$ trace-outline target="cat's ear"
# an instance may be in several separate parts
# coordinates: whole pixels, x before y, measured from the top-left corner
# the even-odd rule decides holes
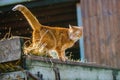
[[[72,28],[70,24],[69,25],[70,30]]]
[[[72,33],[73,31],[72,27],[69,23],[69,32]]]
[[[72,29],[73,27],[73,25],[72,27],[69,23],[69,28]]]

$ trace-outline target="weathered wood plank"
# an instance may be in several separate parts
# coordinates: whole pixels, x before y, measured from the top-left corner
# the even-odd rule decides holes
[[[92,0],[92,8],[91,9],[93,13],[92,12],[93,16],[92,15],[93,20],[91,22],[93,26],[93,28],[91,28],[91,32],[93,37],[92,41],[93,45],[92,44],[93,48],[92,50],[93,52],[93,57],[94,55],[93,59],[93,63],[94,61],[97,65],[98,64],[100,63],[99,54],[98,55],[99,51],[99,30],[98,26],[97,13],[97,7],[96,0]]]
[[[105,62],[104,63],[105,65],[109,65],[109,49],[110,45],[109,47],[110,39],[111,35],[110,37],[110,32],[109,25],[110,27],[109,23],[109,19],[108,8],[108,1],[106,1],[102,0],[102,6],[103,16],[102,14],[103,18],[104,28],[103,27],[104,31],[103,29],[104,33],[105,38],[104,36],[105,40],[105,44],[104,42],[106,48],[106,52],[104,52],[104,56]]]
[[[87,37],[89,36],[90,48],[89,54],[88,54],[90,58],[89,57],[90,62],[95,62],[93,61],[94,59],[94,50],[93,52],[94,45],[93,38],[94,40],[93,34],[94,36],[94,32],[92,32],[93,30],[93,22],[92,24],[93,18],[92,5],[92,1],[88,0],[87,0],[88,2],[87,1],[88,5],[87,3],[88,7],[87,5],[88,11],[88,18],[85,19],[88,20],[89,26],[88,24],[87,30],[88,28],[88,33],[89,35]],[[88,62],[89,62],[89,61],[88,60]]]
[[[120,60],[119,62],[120,54],[120,22],[119,24],[120,20],[120,12],[119,11],[120,7],[119,3],[120,5],[120,0],[116,0],[116,2],[114,2],[114,6],[115,8],[114,9],[115,11],[114,18],[115,16],[114,23],[115,26],[114,27],[116,27],[115,30],[116,34],[114,34],[115,36],[115,43],[116,55],[116,59],[117,65],[116,63],[117,67],[120,67]],[[115,24],[116,24],[117,25],[115,25]]]
[[[100,49],[100,54],[99,52],[100,59],[99,57],[101,64],[101,65],[105,65],[106,61],[105,57],[106,49],[105,40],[105,36],[104,23],[103,12],[102,5],[103,7],[102,2],[102,0],[97,0],[97,6],[98,4],[97,9],[97,14],[98,16],[97,15],[98,19],[99,35],[99,39]]]
[[[88,13],[88,0],[82,0],[81,2],[82,16],[83,20],[84,32],[84,36],[85,40],[84,38],[85,52],[85,59],[87,59],[87,61],[92,61],[91,58],[92,57],[91,52],[90,38],[89,28],[90,26],[89,27],[89,22],[88,18],[89,20]]]
[[[15,38],[11,39],[2,41],[0,41],[0,63],[4,62],[17,60],[21,58],[22,51],[21,48],[21,42],[20,38]]]
[[[114,37],[114,41],[115,47],[114,45],[115,50],[115,54],[114,58],[116,62],[115,64],[115,68],[116,67],[120,66],[120,61],[118,60],[120,56],[120,54],[117,53],[117,49],[116,46],[117,39],[120,34],[120,32],[118,26],[119,22],[118,21],[117,8],[117,0],[114,0],[113,3],[113,12],[114,10],[113,19],[114,17],[113,22],[114,31],[115,33],[113,39]],[[117,42],[117,44],[118,44],[118,43]],[[120,44],[119,43],[119,45],[120,45]]]
[[[116,34],[115,30],[116,26],[117,25],[113,22],[115,21],[114,17],[115,13],[114,15],[113,2],[113,0],[110,0],[109,3],[109,12],[112,14],[109,14],[110,27],[110,31],[111,35],[110,33],[111,37],[111,40],[110,45],[109,54],[110,58],[109,56],[110,65],[116,67],[116,63],[117,65],[116,60],[116,55],[115,42],[115,37],[114,37]],[[112,60],[113,61],[110,60],[111,58]],[[113,32],[114,32],[114,33],[113,34]]]
[[[90,0],[87,0],[87,4],[88,3],[86,8],[89,8],[87,9],[88,11],[88,18],[85,19],[88,20],[89,25],[87,25],[87,30],[88,28],[87,32],[88,36],[87,37],[89,36],[89,41],[90,43],[89,42],[90,47],[89,54],[88,53],[89,57],[90,57],[88,62],[93,62],[93,55],[92,50],[91,37],[91,29],[92,25],[91,27],[92,23],[91,25],[91,19],[92,13],[90,7],[91,7],[90,2]]]

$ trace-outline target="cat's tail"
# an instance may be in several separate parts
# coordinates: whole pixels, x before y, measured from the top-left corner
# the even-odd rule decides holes
[[[33,30],[39,30],[42,25],[41,25],[35,16],[31,13],[29,9],[27,9],[24,5],[18,4],[20,5],[17,5],[11,9],[14,11],[18,11],[17,10],[21,12],[25,17],[29,23]]]

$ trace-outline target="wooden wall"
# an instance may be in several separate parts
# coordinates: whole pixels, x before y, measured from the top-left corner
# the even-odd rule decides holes
[[[84,32],[84,36],[85,54],[85,58],[86,58],[88,62],[94,62],[101,65],[109,66],[117,68],[120,68],[120,60],[119,62],[120,56],[120,0],[81,0],[82,16],[83,20]]]

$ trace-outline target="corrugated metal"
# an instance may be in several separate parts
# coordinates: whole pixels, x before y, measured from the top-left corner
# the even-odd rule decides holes
[[[84,35],[85,53],[85,58],[86,58],[88,62],[95,62],[96,64],[107,65],[112,67],[116,67],[120,68],[120,64],[119,60],[120,54],[119,46],[120,48],[119,39],[120,34],[119,23],[119,9],[120,9],[119,5],[120,1],[118,0],[81,0],[82,14],[84,30]]]

